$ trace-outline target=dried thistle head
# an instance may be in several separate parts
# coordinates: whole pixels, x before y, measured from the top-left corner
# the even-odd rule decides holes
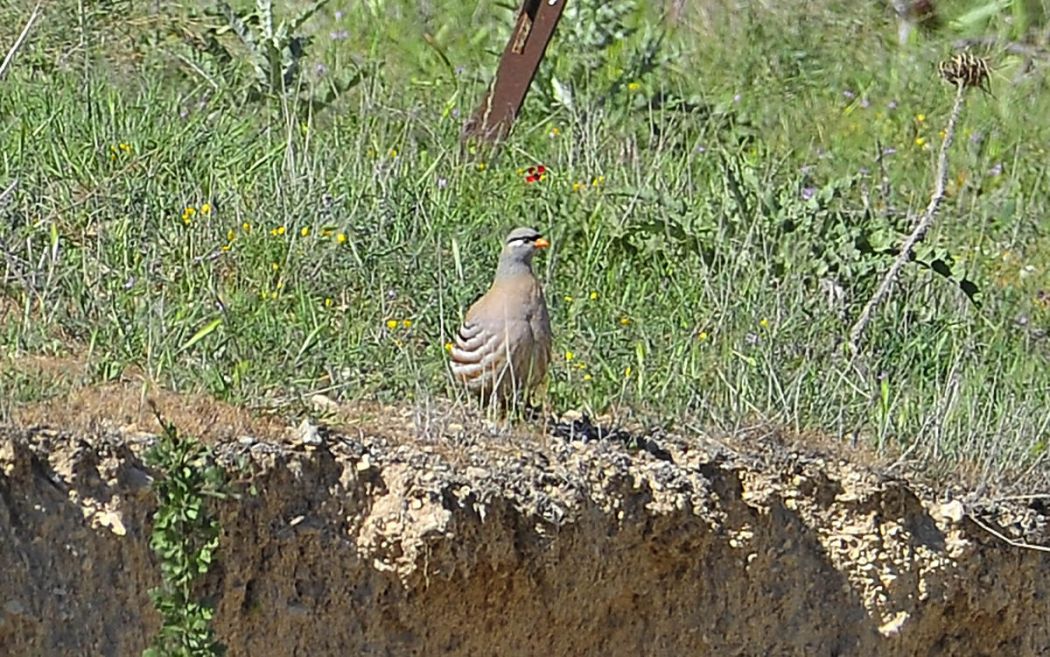
[[[941,61],[938,65],[938,71],[941,77],[955,86],[972,87],[977,87],[990,94],[989,83],[991,68],[986,59],[966,52],[957,54],[950,59]]]

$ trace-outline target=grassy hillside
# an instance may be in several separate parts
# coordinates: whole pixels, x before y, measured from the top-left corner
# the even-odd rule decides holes
[[[501,237],[516,224],[534,225],[547,233],[555,247],[537,263],[547,287],[557,342],[548,398],[555,410],[624,408],[722,429],[760,420],[900,450],[948,472],[957,467],[995,478],[1037,475],[1045,469],[1050,402],[1046,333],[1050,319],[1046,61],[1035,46],[983,48],[993,66],[992,94],[968,93],[950,158],[949,185],[937,224],[872,322],[856,361],[845,359],[844,338],[931,194],[935,159],[954,92],[935,72],[961,36],[993,36],[1015,41],[1039,29],[1037,12],[970,21],[973,3],[942,2],[943,30],[899,43],[895,15],[884,3],[699,1],[663,17],[660,3],[572,1],[513,135],[499,153],[459,148],[458,132],[483,92],[507,37],[513,13],[494,4],[331,0],[296,29],[304,55],[281,81],[281,60],[255,59],[212,3],[54,0],[47,5],[0,84],[0,190],[13,186],[0,206],[2,342],[8,354],[83,358],[96,382],[135,372],[171,390],[202,391],[239,404],[287,404],[316,390],[337,398],[421,403],[458,396],[445,370],[446,345],[466,306],[489,283]],[[64,392],[8,365],[3,371],[3,408]],[[0,7],[5,51],[31,13],[26,2]],[[278,2],[274,21],[290,20],[306,3]],[[246,17],[251,4],[237,3],[246,30],[263,29]],[[543,164],[547,174],[527,183],[527,168]]]

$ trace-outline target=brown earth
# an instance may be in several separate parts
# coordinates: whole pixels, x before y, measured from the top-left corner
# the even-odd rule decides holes
[[[162,397],[174,420],[204,433],[242,491],[257,490],[216,505],[222,527],[220,559],[202,588],[217,610],[216,629],[231,655],[881,655],[1048,655],[1050,646],[1050,552],[1005,541],[1050,544],[1050,531],[1035,507],[993,502],[963,490],[940,492],[879,473],[878,463],[863,465],[759,431],[720,441],[696,432],[683,435],[615,436],[594,440],[512,432],[458,419],[451,411],[403,412],[375,407],[336,408],[317,400],[338,430],[284,431],[282,424],[211,402]],[[158,583],[158,563],[149,550],[153,473],[141,458],[156,429],[137,389],[119,386],[24,408],[0,434],[0,655],[139,655],[159,625],[147,591]]]

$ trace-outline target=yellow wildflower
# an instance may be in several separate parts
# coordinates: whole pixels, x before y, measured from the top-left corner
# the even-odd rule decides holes
[[[709,339],[709,334],[705,331],[701,330],[697,335],[697,339],[701,342],[705,342]]]
[[[301,228],[300,233],[301,237],[308,237],[310,233],[310,228],[306,226],[305,226]]]
[[[398,324],[397,320],[391,319],[386,321],[386,327],[391,330],[393,330],[397,328]]]
[[[345,233],[340,232],[336,236],[336,240],[339,244],[343,244],[347,241],[347,237]]]
[[[601,175],[593,178],[591,183],[592,187],[599,187],[605,184],[605,176]]]
[[[396,159],[398,156],[398,150],[395,148],[390,148],[388,152],[388,157],[392,159]]]
[[[627,88],[629,91],[634,92],[641,90],[641,83],[637,81],[633,81],[627,84]]]
[[[564,355],[565,360],[568,361],[572,361],[575,357],[575,356],[574,352],[570,351],[566,351]]]
[[[759,320],[759,326],[763,329],[768,329],[770,325],[769,319],[763,318]]]
[[[453,348],[453,343],[451,342],[447,342],[444,344],[444,348],[446,352],[451,352]]]
[[[581,191],[587,187],[583,182],[575,181],[572,186],[572,191],[577,192]]]
[[[403,328],[407,329],[412,327],[413,323],[413,321],[409,319],[404,319],[406,320],[402,320],[401,324]]]
[[[123,142],[119,144],[118,148],[125,153],[131,153],[132,149],[132,146],[128,143],[123,143]]]
[[[477,171],[481,172],[486,170],[488,165],[484,162],[477,162],[476,167]]]
[[[204,202],[200,208],[201,215],[210,215],[212,211],[212,207],[210,203]]]
[[[333,305],[333,299],[330,297],[326,297],[324,300],[324,306],[327,308],[331,308]]]
[[[587,373],[583,375],[582,380],[586,382],[591,381],[592,379],[592,375],[588,373]]]
[[[557,126],[553,126],[549,131],[549,135],[551,138],[555,138],[559,136],[560,134],[560,130]]]
[[[914,143],[917,147],[922,147],[926,144],[926,140],[923,136],[919,136],[915,138]]]
[[[926,115],[922,113],[920,113],[916,115],[915,119],[917,123],[924,123],[926,120]]]
[[[252,230],[252,225],[248,222],[244,222],[241,227],[243,232],[246,234],[250,234]]]
[[[596,291],[591,291],[589,295],[590,300],[594,301],[598,299],[600,294]]]
[[[570,295],[565,295],[563,298],[566,303],[570,303],[573,302],[574,298]]]
[[[630,325],[631,321],[629,317],[625,315],[626,316],[621,316],[618,321],[620,325],[625,327]]]
[[[276,262],[275,262],[271,264],[271,267],[272,271],[276,272],[280,270],[280,264]]]
[[[625,369],[624,373],[624,377],[626,378],[630,378],[633,372],[631,366],[627,366]]]
[[[234,241],[236,237],[236,233],[234,229],[229,229],[227,233],[227,240],[228,242],[232,242]]]

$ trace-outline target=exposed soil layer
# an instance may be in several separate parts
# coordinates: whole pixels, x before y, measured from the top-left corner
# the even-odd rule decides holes
[[[370,429],[365,413],[348,414],[339,432],[325,430],[222,437],[213,444],[242,496],[215,504],[222,524],[221,555],[202,590],[217,610],[216,631],[231,655],[711,655],[955,655],[1050,655],[1050,554],[1002,539],[1050,545],[1045,519],[1036,508],[934,492],[836,457],[786,445],[773,436],[718,442],[701,435],[583,439],[509,434],[450,420],[432,421],[405,412]],[[147,646],[159,623],[148,594],[160,577],[149,543],[155,473],[141,461],[152,433],[100,424],[92,432],[7,427],[0,434],[0,655],[137,655]]]

